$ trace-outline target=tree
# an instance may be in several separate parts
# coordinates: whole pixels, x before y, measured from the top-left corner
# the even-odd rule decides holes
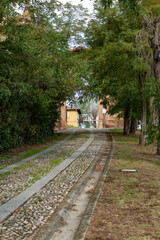
[[[133,26],[133,21],[128,12],[124,13],[119,7],[119,5],[111,8],[103,8],[97,7],[96,19],[90,21],[88,30],[86,35],[87,37],[87,42],[92,49],[92,52],[89,59],[91,68],[90,84],[91,88],[95,89],[100,98],[104,100],[104,106],[108,102],[105,96],[110,95],[112,102],[109,108],[111,113],[124,112],[124,134],[128,134],[136,131],[134,126],[138,117],[139,119],[141,100],[139,97],[140,93],[139,81],[137,77],[137,73],[135,70],[135,44],[134,42],[136,34],[136,30],[135,26],[138,25],[135,15],[135,21]],[[135,103],[137,104],[135,108]]]
[[[148,33],[148,41],[152,51],[153,60],[151,66],[155,80],[155,86],[154,90],[155,90],[154,94],[156,107],[158,116],[157,126],[155,126],[155,135],[154,135],[157,141],[157,154],[160,155],[160,97],[159,99],[160,93],[160,61],[159,57],[160,41],[159,37],[160,21],[160,17],[155,17],[149,18],[145,17],[144,20],[145,25]]]
[[[158,44],[150,47],[147,41],[148,37],[148,33],[142,36],[136,34],[143,29],[143,17],[146,13],[150,16],[154,14],[159,15],[159,2],[146,0],[142,1],[132,1],[128,0],[126,1],[120,0],[116,2],[103,0],[105,1],[97,1],[96,10],[96,15],[94,19],[90,21],[87,33],[87,42],[94,52],[90,55],[91,77],[90,86],[97,90],[97,94],[101,96],[104,100],[104,104],[108,103],[106,99],[106,95],[110,95],[113,103],[110,107],[110,113],[120,112],[119,111],[124,113],[124,134],[128,134],[135,131],[136,121],[141,118],[142,128],[141,132],[140,143],[144,145],[146,138],[146,132],[147,122],[150,126],[150,121],[154,122],[154,112],[151,108],[154,103],[154,108],[160,105],[158,101],[159,92],[153,90],[158,89],[158,82],[152,86],[150,86],[150,82],[154,83],[152,72],[158,73],[157,69],[159,69],[158,61],[152,60],[152,56],[156,56],[157,60],[157,51],[153,52],[160,47]],[[156,127],[155,135],[159,136],[159,131]],[[150,118],[148,115],[149,105],[150,107]],[[150,62],[154,65],[153,69],[150,65]],[[137,43],[136,40],[136,36],[139,36]],[[158,79],[157,75],[154,79]],[[152,25],[152,32],[154,27]],[[153,33],[151,39],[153,40]],[[149,96],[149,92],[152,92]],[[151,20],[149,22],[150,25]]]
[[[96,128],[96,124],[97,126],[96,122],[98,114],[98,105],[96,101],[92,99],[89,99],[87,100],[83,103],[79,104],[80,109],[81,109],[82,114],[81,118],[82,116],[82,120],[84,123],[85,125],[85,122],[89,122],[91,124]]]
[[[10,1],[4,0],[0,3],[2,7],[1,22],[0,28],[3,35],[5,36],[0,43],[0,57],[1,61],[0,66],[0,119],[1,123],[0,130],[0,152],[16,146],[28,143],[37,142],[42,140],[53,133],[53,128],[58,117],[58,111],[60,104],[65,101],[73,95],[73,88],[77,84],[75,79],[72,75],[74,65],[73,62],[72,54],[69,50],[69,42],[71,37],[80,26],[81,22],[76,22],[77,26],[74,25],[74,18],[69,18],[71,5],[64,6],[58,2],[52,1],[32,1],[27,8],[31,17],[31,22],[21,18],[20,14],[16,13],[15,4],[20,7],[25,7],[25,1]],[[71,26],[73,32],[68,37],[66,26]],[[60,14],[58,13],[65,9],[66,15]],[[78,15],[84,9],[78,10]]]
[[[159,21],[160,10],[159,12],[160,1],[154,1],[146,0],[142,2],[143,10],[143,22],[142,29],[139,33],[138,37],[138,41],[140,43],[139,52],[140,57],[144,59],[144,60],[148,65],[149,77],[150,82],[148,82],[150,95],[150,115],[147,134],[148,132],[148,142],[150,143],[154,141],[156,138],[157,142],[157,154],[160,154],[160,133],[159,129],[160,123],[159,116],[160,116],[159,112],[160,104],[159,96],[160,94],[159,92],[160,78],[159,74],[160,70],[160,66],[158,58],[159,42],[159,31],[160,19]],[[156,111],[157,113],[157,121],[156,118]],[[147,71],[147,69],[145,73],[146,75]]]

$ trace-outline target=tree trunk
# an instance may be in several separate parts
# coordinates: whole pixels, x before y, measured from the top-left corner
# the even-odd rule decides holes
[[[160,138],[158,138],[157,143],[157,155],[160,155]],[[158,125],[160,128],[160,106],[158,109]],[[159,135],[160,137],[160,132]]]
[[[157,115],[156,117],[156,111],[154,103],[155,97],[151,96],[153,97],[150,97],[149,104],[150,117],[149,118],[149,123],[155,125],[156,123],[156,119]],[[151,80],[153,77],[154,79],[154,73],[152,68],[152,71],[150,75]],[[153,85],[152,83],[150,90],[152,93],[153,91]]]
[[[159,56],[160,46],[159,35],[160,21],[160,17],[155,17],[157,18],[153,18],[147,19],[146,18],[145,23],[148,28],[149,36],[148,41],[152,50],[153,54],[153,66],[151,63],[151,65],[154,75],[156,82],[157,87],[157,91],[156,93],[159,98],[160,92],[160,86],[159,88],[160,80],[160,61]],[[159,99],[156,103],[156,108],[158,120],[158,127],[160,127],[160,109],[159,109],[160,104]],[[158,138],[159,140],[159,134],[158,132],[157,141],[157,154],[160,155],[160,144]]]
[[[133,118],[131,119],[130,130],[130,135],[134,136],[135,134],[136,136],[137,124],[137,119]]]
[[[145,75],[144,75],[140,73],[139,76],[139,78],[141,86],[141,95],[142,107],[142,111],[141,126],[142,126],[141,129],[141,133],[139,139],[139,144],[141,145],[145,145],[146,139],[145,130],[146,132],[146,120],[147,108],[146,99],[144,91],[144,81]]]
[[[106,114],[103,114],[103,128],[106,128]]]
[[[154,67],[155,71],[154,70],[155,77],[157,81],[157,97],[160,92],[159,86],[160,78],[160,61],[155,61]],[[159,106],[158,107],[157,111],[158,123],[158,127],[160,127],[160,110]],[[160,155],[160,143],[157,138],[157,155]],[[160,103],[158,104],[156,104],[160,106]]]
[[[95,119],[93,122],[93,123],[95,127],[96,128],[97,128],[96,121]]]
[[[159,53],[159,29],[160,23],[158,20],[155,24],[154,41],[152,41],[152,44],[154,45],[151,46],[153,50],[154,60],[154,75],[157,82],[157,97],[160,93],[159,85],[160,81],[160,61],[157,57]],[[158,127],[160,127],[160,108],[159,106],[157,107],[158,119]],[[157,154],[160,155],[160,144],[157,138]],[[158,104],[157,105],[160,105],[160,103]]]
[[[154,103],[154,97],[151,97],[150,100],[150,114],[149,123],[155,125],[156,123],[156,113]]]
[[[160,155],[160,144],[157,143],[157,155]]]
[[[58,123],[58,127],[60,131],[61,129],[61,106],[59,109],[59,114]]]
[[[124,122],[123,135],[129,135],[129,121],[130,123],[129,119],[130,109],[129,107],[125,110],[124,115]]]

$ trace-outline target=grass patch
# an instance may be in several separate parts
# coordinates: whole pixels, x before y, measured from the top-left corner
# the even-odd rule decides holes
[[[49,167],[44,167],[46,168],[41,168],[36,170],[35,172],[31,173],[32,179],[29,183],[29,186],[32,182],[33,183],[40,179],[47,173],[48,173],[49,169]]]
[[[110,129],[110,132],[113,133],[122,133],[123,131],[123,129]]]
[[[4,179],[10,175],[12,173],[10,172],[5,172],[7,173],[0,174],[0,180]]]
[[[2,156],[4,157],[0,157],[0,161],[1,160],[5,159],[3,158],[7,159],[9,157],[7,156]]]
[[[81,127],[76,127],[69,125],[68,124],[67,129],[79,129]]]
[[[74,139],[75,139],[80,137],[84,139],[85,139],[89,138],[90,134],[91,133],[87,130],[86,130],[84,135],[84,133],[80,134],[82,133],[77,133],[71,138]]]
[[[92,239],[115,239],[119,240],[123,239],[128,240],[156,240],[160,239],[160,190],[160,183],[159,179],[160,173],[160,157],[156,155],[156,145],[146,146],[148,147],[142,147],[138,145],[138,137],[129,137],[123,136],[121,132],[112,131],[115,141],[115,149],[112,161],[110,166],[109,173],[106,179],[95,211],[92,218],[91,224],[85,239],[87,240]],[[122,172],[121,169],[136,169],[136,172]],[[99,216],[101,216],[101,223],[99,220]]]
[[[0,174],[0,180],[1,180],[7,177],[12,173],[16,171],[23,170],[21,169],[30,168],[34,166],[30,163],[23,163],[25,164],[21,164],[21,165],[14,168],[14,170],[4,173]]]
[[[48,139],[53,139],[60,140],[64,139],[64,138],[69,136],[71,134],[69,133],[61,133],[57,134],[53,134],[55,135],[49,137]]]
[[[21,164],[20,166],[15,167],[13,171],[18,171],[26,168],[30,168],[33,167],[33,164],[29,163],[23,163],[25,164]]]
[[[50,168],[54,167],[52,166],[57,166],[58,165],[64,160],[68,157],[72,155],[75,151],[75,149],[73,148],[68,150],[64,153],[60,154],[57,158],[53,159],[50,160]]]

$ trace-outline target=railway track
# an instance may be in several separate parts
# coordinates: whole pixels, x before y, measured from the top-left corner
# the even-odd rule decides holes
[[[66,239],[70,240],[77,236],[79,240],[79,233],[87,214],[86,209],[89,209],[89,203],[96,189],[97,184],[101,182],[102,177],[106,171],[112,150],[112,143],[110,134],[103,131],[94,130],[90,133],[90,137],[86,139],[86,133],[87,132],[79,132],[76,138],[68,140],[68,142],[72,140],[70,143],[70,147],[74,147],[74,143],[76,146],[76,141],[79,142],[74,153],[48,172],[46,175],[34,183],[24,191],[0,206],[1,223],[0,224],[1,232],[0,236],[2,240],[11,239],[15,240],[26,239]],[[67,223],[68,216],[73,216],[73,212],[78,214],[72,221]],[[68,231],[67,226],[73,225],[73,222],[77,222],[76,226],[70,231]],[[82,208],[77,206],[83,202],[83,207],[81,214],[78,210]],[[67,236],[64,232],[73,232],[72,236]],[[88,185],[88,191],[83,187]],[[66,238],[62,237],[62,233],[68,237]],[[83,216],[82,218],[78,217],[79,215]],[[83,136],[85,136],[85,144]],[[87,199],[84,201],[83,197]],[[85,192],[87,195],[84,197]]]

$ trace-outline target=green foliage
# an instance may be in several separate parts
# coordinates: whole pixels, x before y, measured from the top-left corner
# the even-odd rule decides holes
[[[160,145],[160,126],[152,124],[149,124],[146,132],[147,138],[146,145],[150,145],[150,144],[155,142],[156,140]]]
[[[140,118],[141,111],[141,107],[140,88],[139,84],[137,67],[135,63],[136,56],[135,53],[135,45],[134,43],[138,24],[136,20],[134,25],[132,24],[133,18],[132,19],[128,17],[128,13],[121,12],[118,7],[113,7],[111,8],[101,9],[97,12],[96,19],[90,21],[89,28],[86,33],[87,42],[93,49],[91,53],[88,57],[90,64],[91,68],[90,87],[96,91],[98,96],[103,100],[104,105],[108,105],[111,114],[122,112],[123,113],[128,106],[131,110],[132,118],[133,116],[132,112],[134,112],[134,118]],[[110,95],[110,101],[106,96]]]
[[[144,11],[146,15],[153,17],[153,16],[155,17],[159,17],[160,13],[160,6],[159,8],[160,4],[160,0],[143,0],[143,5],[142,3],[143,11]]]
[[[149,99],[151,96],[155,98],[154,106],[157,110],[160,102],[159,97],[159,83],[153,80],[150,85],[151,69],[146,60],[149,55],[152,58],[150,47],[148,43],[148,35],[146,34],[142,36],[141,42],[137,44],[136,38],[137,34],[143,27],[143,15],[147,12],[148,14],[152,12],[152,16],[157,14],[156,7],[160,5],[159,1],[145,1],[119,0],[112,4],[112,0],[108,5],[108,1],[97,1],[95,6],[96,10],[95,17],[89,22],[87,31],[86,32],[86,43],[90,46],[91,50],[88,55],[88,59],[90,68],[90,72],[89,85],[91,90],[99,96],[103,100],[103,104],[108,106],[110,114],[120,113],[121,118],[127,109],[128,110],[130,119],[141,119],[142,111],[142,94],[147,104],[147,121],[149,121]],[[144,75],[144,85],[143,87],[138,75],[140,74]],[[141,51],[146,54],[146,59],[140,53]],[[106,96],[110,96],[110,99],[106,98]]]
[[[123,4],[124,6],[133,11],[135,11],[135,13],[138,13],[140,9],[139,5],[140,1],[138,0],[119,0],[119,3]]]
[[[64,5],[50,1],[33,1],[29,9],[29,14],[32,19],[30,23],[26,18],[24,23],[19,15],[15,10],[16,3],[24,9],[23,1],[11,1],[3,0],[0,4],[1,9],[0,20],[0,75],[0,151],[4,151],[10,148],[29,143],[35,143],[40,141],[53,134],[53,128],[58,117],[58,110],[61,104],[73,95],[73,89],[77,82],[72,76],[72,70],[75,64],[73,63],[72,54],[69,50],[69,42],[72,35],[79,29],[80,30],[81,21],[74,24],[75,14],[71,18],[71,9],[73,10],[71,5],[62,6]],[[72,29],[72,33],[68,34],[67,25]],[[75,12],[79,10],[79,14],[84,11],[74,8]]]
[[[114,0],[100,0],[100,2],[104,8],[110,7],[112,5],[113,1]]]

